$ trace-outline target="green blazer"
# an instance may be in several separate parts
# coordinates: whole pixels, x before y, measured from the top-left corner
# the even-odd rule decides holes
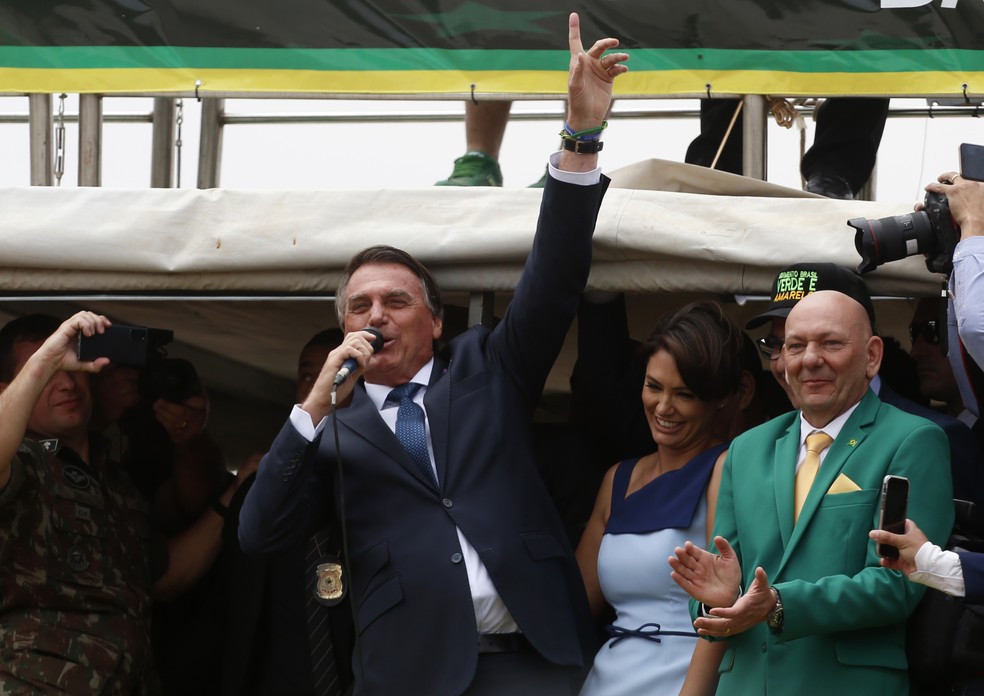
[[[793,520],[795,466],[800,442],[800,412],[783,415],[734,439],[724,466],[714,532],[728,539],[740,558],[745,589],[751,584],[756,566],[762,566],[782,596],[785,618],[783,632],[774,636],[764,622],[731,639],[721,664],[718,694],[778,695],[829,694],[899,695],[908,693],[904,622],[920,600],[924,587],[908,581],[901,573],[881,568],[868,532],[877,526],[880,486],[887,473],[907,477],[911,481],[908,513],[937,545],[944,543],[954,522],[948,442],[940,427],[883,403],[869,390],[829,449],[795,526]],[[696,617],[697,603],[691,602],[691,613]]]

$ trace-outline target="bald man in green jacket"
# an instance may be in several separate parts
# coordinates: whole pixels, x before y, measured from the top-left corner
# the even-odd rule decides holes
[[[867,386],[881,363],[882,345],[860,303],[836,291],[821,291],[802,299],[788,316],[784,355],[787,379],[801,408],[745,433],[733,442],[725,462],[714,528],[716,554],[688,543],[670,559],[674,579],[690,594],[695,627],[702,637],[728,642],[720,662],[717,694],[907,694],[905,623],[923,592],[898,572],[881,567],[868,531],[878,523],[880,486],[886,475],[903,476],[911,481],[908,516],[927,521],[926,535],[938,545],[945,541],[954,522],[948,446],[944,432],[934,424],[881,402]]]

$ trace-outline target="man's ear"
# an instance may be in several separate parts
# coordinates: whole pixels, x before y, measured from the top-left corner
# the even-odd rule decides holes
[[[866,375],[869,380],[878,374],[883,356],[884,352],[884,343],[878,335],[874,335],[869,338],[866,348]]]
[[[756,384],[755,379],[751,372],[747,370],[742,370],[737,392],[738,406],[739,410],[746,410],[754,398],[756,391]]]

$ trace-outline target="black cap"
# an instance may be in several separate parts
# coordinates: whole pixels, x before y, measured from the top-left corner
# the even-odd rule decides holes
[[[752,318],[746,322],[745,329],[752,329],[762,325],[774,318],[786,318],[797,302],[813,292],[828,290],[842,293],[857,301],[866,311],[874,332],[875,318],[873,305],[867,286],[861,277],[851,270],[829,263],[801,263],[786,267],[779,271],[773,283],[767,311]]]

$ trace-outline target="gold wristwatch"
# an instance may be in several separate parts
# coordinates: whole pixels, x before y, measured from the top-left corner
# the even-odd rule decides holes
[[[784,623],[784,611],[780,593],[776,587],[772,586],[770,588],[775,598],[775,605],[773,609],[767,616],[767,624],[769,628],[773,633],[777,634],[782,631]]]

